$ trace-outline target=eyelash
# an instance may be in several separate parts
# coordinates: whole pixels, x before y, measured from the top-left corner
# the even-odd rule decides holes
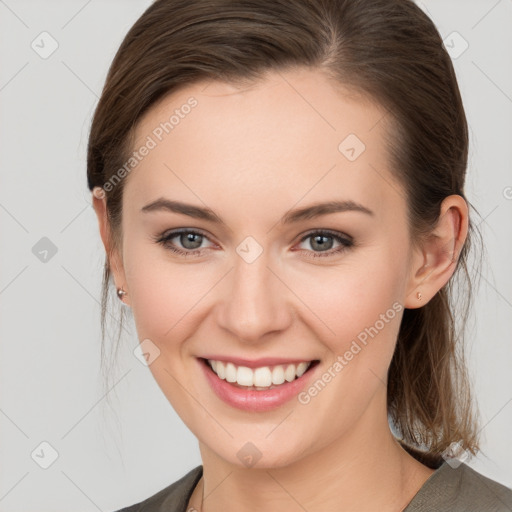
[[[354,246],[354,242],[350,238],[342,236],[336,232],[328,230],[311,231],[302,237],[299,243],[301,243],[315,235],[325,236],[333,238],[342,245],[338,248],[327,251],[317,252],[300,249],[307,252],[307,257],[314,258],[331,257],[340,254]],[[201,236],[209,240],[209,238],[202,232],[197,230],[185,228],[181,228],[170,232],[161,234],[154,238],[154,241],[162,245],[167,249],[181,256],[188,257],[202,256],[202,249],[188,250],[182,250],[171,244],[170,240],[184,233],[190,233]]]

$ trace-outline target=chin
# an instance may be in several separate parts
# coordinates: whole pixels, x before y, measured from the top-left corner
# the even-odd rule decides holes
[[[305,456],[304,443],[299,440],[289,440],[285,446],[281,439],[270,440],[265,438],[268,435],[263,433],[260,440],[257,435],[253,436],[247,434],[243,436],[243,440],[232,439],[225,446],[219,447],[214,440],[213,449],[210,443],[209,448],[215,453],[217,457],[223,459],[228,463],[243,469],[272,469],[283,468],[297,462]]]

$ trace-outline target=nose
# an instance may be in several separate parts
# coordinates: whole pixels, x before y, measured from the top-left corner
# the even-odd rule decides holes
[[[222,290],[223,295],[217,307],[217,321],[219,326],[228,331],[240,341],[250,343],[254,343],[264,340],[270,335],[286,330],[292,322],[293,316],[291,298],[292,294],[276,271],[270,268],[269,261],[264,251],[256,260],[249,263],[236,254],[233,269],[226,277]]]

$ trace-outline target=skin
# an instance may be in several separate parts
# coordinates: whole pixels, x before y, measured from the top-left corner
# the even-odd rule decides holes
[[[211,352],[248,358],[283,357],[320,360],[317,376],[327,369],[365,327],[371,326],[396,302],[406,308],[422,307],[450,279],[467,232],[468,209],[463,197],[452,195],[442,202],[440,220],[430,238],[418,246],[412,243],[407,223],[405,193],[391,175],[384,139],[385,110],[331,81],[318,70],[297,69],[268,74],[256,84],[196,83],[166,97],[146,113],[136,128],[137,146],[192,95],[199,103],[126,177],[123,201],[123,244],[110,260],[116,286],[128,292],[123,301],[132,308],[139,340],[150,339],[161,352],[149,367],[163,393],[199,441],[204,473],[188,505],[203,511],[303,511],[402,510],[433,472],[402,449],[389,430],[386,408],[386,379],[403,312],[398,313],[308,405],[293,399],[272,412],[247,412],[228,406],[212,392],[195,358]],[[354,200],[375,212],[372,216],[353,211],[333,213],[287,226],[278,223],[289,210],[318,202],[337,199]],[[151,238],[178,227],[200,230],[205,233],[198,258],[176,255]],[[141,207],[161,197],[208,207],[225,221],[225,226],[167,211],[141,213]],[[328,229],[353,238],[355,245],[326,257],[307,257],[321,253],[311,237],[301,242],[306,231]],[[341,141],[352,132],[367,146],[355,161],[350,161],[337,149]],[[255,239],[264,252],[249,264],[235,250],[248,235]],[[92,197],[106,251],[111,249],[104,199]],[[236,454],[249,441],[263,454],[253,467],[245,467]],[[330,252],[341,245],[334,239],[328,239]],[[171,241],[183,251],[187,249],[177,236]]]

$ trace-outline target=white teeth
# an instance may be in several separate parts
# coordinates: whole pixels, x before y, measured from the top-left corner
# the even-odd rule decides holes
[[[277,385],[282,384],[285,380],[285,375],[284,371],[283,366],[280,365],[273,367],[271,379],[273,384]]]
[[[245,366],[237,366],[230,362],[208,360],[210,365],[219,378],[231,383],[235,383],[241,386],[254,387],[257,389],[265,389],[282,384],[286,381],[290,382],[303,375],[311,364],[311,361],[297,364],[279,365],[272,367],[266,366],[253,369]]]
[[[223,362],[218,361],[216,365],[216,367],[215,371],[219,377],[219,378],[224,379],[225,379],[225,366]]]
[[[296,375],[299,377],[303,375],[309,366],[310,363],[302,362],[297,366]]]
[[[289,364],[286,369],[284,373],[284,374],[286,381],[290,382],[294,380],[296,375],[296,370],[295,365],[291,364]]]
[[[272,379],[272,375],[271,371],[269,367],[262,367],[256,368],[253,372],[253,385],[259,387],[267,387],[273,384]]]
[[[228,362],[225,366],[225,378],[227,382],[232,382],[230,383],[236,382],[237,378],[237,370],[234,364]]]
[[[253,372],[250,368],[241,366],[237,368],[237,378],[236,380],[238,384],[246,386],[250,386],[254,385],[253,380]]]

